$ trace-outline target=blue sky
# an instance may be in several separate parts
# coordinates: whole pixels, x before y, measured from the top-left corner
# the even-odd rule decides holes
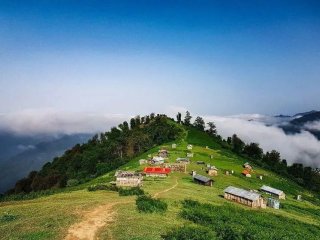
[[[289,114],[319,108],[320,70],[320,4],[315,1],[0,1],[0,113],[4,114],[29,109],[53,109],[61,111],[90,112],[98,112],[110,114],[134,114],[166,111],[170,108],[186,108],[199,114],[213,114],[224,115],[246,113],[276,114],[281,113]]]

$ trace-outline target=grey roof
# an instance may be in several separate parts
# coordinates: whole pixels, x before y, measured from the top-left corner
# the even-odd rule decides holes
[[[260,189],[260,190],[271,193],[276,195],[280,195],[284,193],[282,192],[284,191],[276,189],[265,185],[263,185]]]
[[[237,196],[253,201],[258,200],[261,196],[260,194],[253,192],[248,191],[243,189],[231,186],[229,186],[223,191],[226,193],[228,193]]]
[[[202,182],[207,182],[211,181],[211,179],[207,177],[197,174],[194,176],[193,177],[193,178],[198,180]]]

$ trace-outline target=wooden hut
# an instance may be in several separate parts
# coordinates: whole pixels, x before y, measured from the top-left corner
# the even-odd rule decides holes
[[[285,199],[285,193],[281,190],[276,189],[265,185],[263,185],[260,189],[260,191],[262,191],[268,194],[278,198],[279,199]]]
[[[210,167],[210,169],[209,167],[207,171],[208,175],[213,176],[217,176],[218,174],[218,169],[214,167]]]
[[[169,164],[164,164],[165,169],[166,168],[170,168],[172,172],[181,172],[186,173],[187,167],[186,168],[187,164],[185,163],[167,163]]]
[[[207,177],[197,174],[193,176],[193,180],[197,183],[202,185],[209,186],[211,187],[213,184],[213,180]]]
[[[195,155],[192,153],[187,153],[186,155],[189,159],[189,157],[193,157]]]
[[[154,156],[156,157],[153,157],[150,161],[151,164],[155,165],[159,165],[164,163],[164,158],[159,156]]]
[[[190,144],[187,145],[187,150],[192,150],[193,148],[194,147]]]
[[[245,168],[249,170],[250,171],[253,169],[251,165],[247,162],[242,166]]]
[[[139,173],[128,171],[118,171],[116,174],[116,186],[121,187],[138,187],[142,186],[142,180],[143,178],[141,174]]]
[[[266,205],[263,199],[260,194],[242,189],[231,186],[228,186],[224,191],[224,198],[247,206],[254,208],[266,208]]]
[[[146,167],[145,169],[144,167],[144,172],[147,177],[167,177],[167,175],[171,172],[170,168],[154,167]]]
[[[163,158],[167,158],[169,154],[169,152],[167,150],[163,149],[162,149],[158,151],[158,156]]]
[[[172,145],[172,149],[176,149],[177,148],[177,144],[173,143]]]

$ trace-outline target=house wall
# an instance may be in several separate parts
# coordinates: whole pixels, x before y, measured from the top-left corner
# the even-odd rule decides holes
[[[228,193],[224,193],[224,197],[225,199],[233,201],[250,207],[255,208],[260,208],[258,207],[265,208],[264,203],[262,198],[259,199],[254,201],[243,198],[239,196],[233,195]]]
[[[167,175],[166,174],[152,173],[146,173],[146,176],[149,177],[167,177]]]
[[[125,187],[135,187],[142,186],[142,179],[139,177],[118,177],[116,180],[116,186]]]

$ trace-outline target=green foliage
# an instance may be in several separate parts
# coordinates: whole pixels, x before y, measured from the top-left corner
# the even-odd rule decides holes
[[[203,131],[205,127],[205,123],[203,119],[203,118],[198,116],[197,118],[196,116],[196,118],[193,125],[195,125],[193,126],[199,130]]]
[[[13,221],[17,219],[17,215],[14,215],[10,213],[6,212],[4,214],[0,215],[0,222],[9,222]]]
[[[314,225],[301,222],[295,220],[272,214],[268,212],[247,210],[227,204],[220,206],[216,206],[209,204],[204,204],[191,200],[185,200],[183,203],[183,208],[181,215],[184,219],[189,220],[196,224],[208,227],[215,231],[218,239],[264,239],[268,240],[275,239],[318,239],[320,235],[320,229]]]
[[[171,230],[171,231],[161,237],[165,240],[212,240],[217,239],[215,233],[213,232],[208,228],[200,226],[185,226],[177,228]]]
[[[97,184],[98,185],[93,185],[88,187],[87,190],[90,191],[106,190],[114,191],[118,191],[118,188],[115,186],[111,185]]]
[[[144,195],[144,190],[139,187],[134,187],[130,188],[119,188],[118,193],[119,191],[119,196],[130,196],[135,195],[139,196],[140,195]]]
[[[186,111],[186,114],[184,119],[184,123],[186,126],[190,126],[191,124],[191,122],[192,116],[191,116],[189,111]]]
[[[136,200],[136,205],[139,212],[150,213],[156,212],[159,213],[164,213],[167,209],[167,203],[159,199],[155,199],[149,196],[145,195],[140,195],[142,196],[138,196]]]
[[[69,179],[67,182],[66,186],[68,187],[72,187],[78,185],[79,183],[80,182],[76,179]]]
[[[12,201],[29,200],[37,198],[51,195],[55,194],[59,192],[59,190],[55,189],[48,189],[50,190],[37,191],[39,192],[22,193],[6,195],[1,196],[0,198],[0,202]]]
[[[143,120],[138,116],[130,120],[131,129],[129,129],[129,125],[126,121],[119,125],[119,128],[114,127],[108,132],[93,136],[87,143],[81,145],[77,144],[71,149],[66,151],[63,156],[54,159],[53,162],[45,164],[39,172],[31,172],[28,177],[20,180],[16,183],[15,187],[11,192],[16,194],[21,193],[27,193],[49,189],[68,187],[76,185],[73,179],[77,179],[82,183],[110,171],[114,170],[128,162],[134,157],[144,152],[157,145],[172,141],[180,137],[184,131],[183,127],[168,118],[164,115],[153,115],[149,117],[143,117]]]

